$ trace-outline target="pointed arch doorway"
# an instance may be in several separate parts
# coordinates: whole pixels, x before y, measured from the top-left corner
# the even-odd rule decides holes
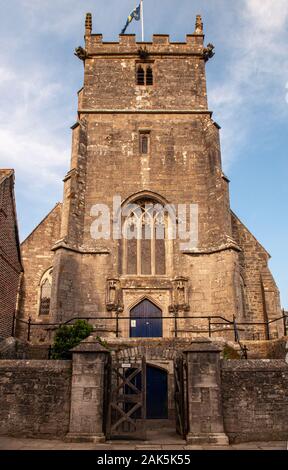
[[[162,337],[163,335],[162,313],[161,309],[148,299],[144,299],[131,309],[130,314],[130,337],[135,338],[149,338]]]

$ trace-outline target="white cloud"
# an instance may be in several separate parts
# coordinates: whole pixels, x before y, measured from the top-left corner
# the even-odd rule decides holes
[[[272,32],[274,35],[278,31],[285,27],[287,21],[288,11],[288,5],[287,0],[245,0],[245,8],[243,14],[243,16],[247,18],[247,20],[256,25],[257,30],[265,33]]]
[[[0,71],[0,91],[2,98],[2,105],[0,109],[0,119],[1,123],[0,134],[0,167],[13,167],[16,171],[16,177],[25,182],[29,193],[38,191],[48,185],[59,184],[68,160],[67,143],[65,137],[58,135],[59,120],[53,121],[59,109],[57,105],[62,90],[61,83],[50,81],[48,70],[40,66],[36,71],[30,68],[28,73],[24,69],[17,72],[10,66],[2,65]],[[46,197],[44,191],[38,197]],[[57,119],[63,118],[61,112]]]
[[[21,179],[26,180],[29,191],[38,189],[47,184],[54,184],[61,176],[61,170],[63,170],[63,162],[67,162],[67,152],[53,142],[49,142],[38,138],[37,134],[22,134],[13,130],[0,130],[0,137],[1,145],[6,149],[4,161],[9,162],[9,166],[16,169],[21,175]]]
[[[222,136],[224,164],[226,169],[239,153],[241,147],[249,138],[250,128],[255,109],[262,107],[269,107],[269,111],[275,119],[279,118],[287,112],[287,106],[285,106],[285,84],[288,73],[288,61],[286,50],[288,35],[286,26],[288,18],[288,0],[245,0],[243,7],[239,9],[239,24],[226,35],[230,46],[230,57],[226,64],[226,74],[222,83],[213,87],[209,95],[211,108],[215,110],[215,114],[220,117],[220,121],[223,127]]]
[[[16,75],[14,71],[3,66],[1,66],[0,69],[0,91],[6,84],[6,82],[10,82],[16,78]]]

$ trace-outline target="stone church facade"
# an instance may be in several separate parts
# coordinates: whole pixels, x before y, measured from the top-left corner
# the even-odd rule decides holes
[[[17,304],[16,337],[24,339],[21,359],[38,358],[39,352],[46,352],[59,325],[83,317],[93,324],[94,332],[72,350],[72,361],[36,360],[0,360],[0,394],[4,404],[0,411],[0,435],[60,437],[70,441],[151,440],[151,436],[164,432],[164,440],[177,432],[184,444],[225,444],[229,442],[287,439],[287,401],[282,393],[287,387],[287,365],[284,360],[285,338],[275,341],[252,341],[281,338],[284,332],[278,289],[268,266],[269,254],[231,210],[229,196],[229,181],[222,170],[219,128],[208,107],[206,87],[206,64],[214,55],[213,44],[205,46],[201,16],[197,16],[194,34],[187,35],[185,43],[172,43],[167,35],[154,35],[151,43],[137,43],[134,35],[120,35],[118,43],[103,42],[101,34],[92,34],[92,16],[87,13],[85,28],[85,48],[80,47],[74,52],[84,65],[84,84],[79,93],[77,122],[72,126],[72,150],[71,167],[64,179],[64,196],[21,245],[22,274]],[[266,348],[262,355],[267,360],[221,360],[223,343],[240,337],[248,343],[250,357],[257,346]],[[227,347],[238,355],[236,345],[229,343]]]
[[[106,339],[148,337],[175,338],[175,318],[177,318],[177,338],[190,339],[207,331],[207,317],[219,317],[245,324],[241,331],[242,337],[249,339],[266,339],[262,324],[281,316],[279,292],[268,266],[269,254],[231,210],[229,198],[229,181],[222,170],[219,128],[208,107],[206,85],[206,63],[214,54],[212,45],[205,46],[202,21],[198,15],[194,33],[187,35],[185,43],[172,43],[167,35],[154,35],[151,43],[136,43],[134,35],[121,35],[117,43],[103,42],[101,34],[92,34],[92,16],[86,16],[85,48],[78,48],[75,53],[84,64],[84,85],[78,94],[79,100],[77,121],[72,128],[72,148],[71,167],[64,179],[64,198],[22,244],[24,274],[19,305],[19,318],[46,324],[66,322],[74,318],[91,318],[98,335]],[[168,238],[171,213],[166,212],[158,219],[147,212],[146,206],[197,207],[198,241],[191,247],[181,244],[179,238]],[[117,216],[123,226],[141,232],[148,217],[151,238],[120,239],[110,236],[94,239],[93,232],[99,214],[95,208],[98,203],[109,209],[108,221],[111,229]],[[277,321],[270,326],[270,338],[282,336],[282,323]],[[37,336],[37,341],[49,341],[44,327]],[[163,240],[155,237],[155,229],[162,225]],[[114,196],[120,197],[118,212],[113,211]],[[127,211],[135,203],[139,210],[137,214]],[[182,225],[177,217],[176,228]]]

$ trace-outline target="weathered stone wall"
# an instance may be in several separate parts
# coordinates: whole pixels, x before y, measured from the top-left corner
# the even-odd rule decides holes
[[[69,422],[71,383],[71,361],[23,361],[3,360],[0,363],[0,435],[35,437],[62,437],[68,432]]]
[[[250,360],[246,361],[224,360],[222,363],[222,396],[225,431],[232,442],[288,440],[288,366],[284,360]]]
[[[232,217],[233,237],[241,247],[242,252],[239,256],[240,264],[240,271],[243,281],[243,285],[245,289],[245,304],[244,320],[258,322],[264,322],[268,319],[271,320],[281,317],[282,314],[278,288],[269,269],[268,264],[270,256],[264,248],[238,218],[232,212]],[[272,323],[270,328],[271,338],[283,335],[283,321]],[[255,328],[254,339],[265,339],[265,331],[261,328]]]
[[[57,204],[51,212],[47,216],[34,230],[22,244],[21,249],[25,275],[22,282],[19,309],[20,309],[19,316],[26,319],[31,316],[33,320],[42,321],[46,323],[49,317],[42,315],[39,319],[40,283],[41,279],[44,274],[53,264],[54,253],[51,250],[53,246],[60,237],[61,209],[61,204]],[[26,340],[26,328],[19,323],[17,330],[17,334],[23,336]]]
[[[49,346],[46,344],[35,344],[32,342],[28,342],[15,337],[9,337],[0,342],[0,360],[5,360],[25,359],[30,360],[28,359],[38,360],[49,359]]]
[[[170,204],[199,204],[199,249],[210,247],[218,248],[227,241],[227,236],[233,234],[229,231],[230,211],[223,203],[225,196],[223,192],[225,185],[218,162],[213,167],[213,186],[210,180],[211,175],[208,144],[205,139],[207,129],[214,124],[207,115],[195,114],[179,114],[171,115],[163,113],[153,114],[138,114],[137,110],[128,118],[123,114],[107,115],[90,114],[88,118],[87,137],[88,141],[87,154],[87,171],[85,201],[84,238],[83,242],[86,248],[95,248],[96,241],[91,238],[90,228],[95,218],[91,213],[92,206],[97,203],[106,204],[112,210],[112,197],[118,194],[123,202],[132,196],[145,191],[150,193],[150,197],[160,195],[162,199]],[[139,133],[140,129],[150,130],[150,146],[148,154],[141,155],[139,151]],[[97,240],[97,248],[108,249],[112,246],[108,240]],[[117,90],[112,96],[117,100]],[[103,159],[105,163],[105,170],[103,173]],[[178,259],[175,267],[182,262]],[[216,131],[214,139],[219,139]],[[113,245],[115,256],[117,251]]]
[[[16,216],[14,194],[14,174],[12,170],[0,170],[0,335],[4,338],[8,337],[12,334],[13,318],[15,312],[17,295],[20,276],[22,269]]]
[[[249,359],[285,359],[287,352],[286,346],[288,343],[288,337],[284,337],[278,340],[262,341],[245,341],[245,345],[247,346],[248,350],[248,355]]]
[[[52,305],[52,316],[56,319],[93,313],[107,314],[105,302],[106,278],[121,276],[121,251],[117,240],[93,240],[90,231],[95,218],[91,214],[91,209],[95,203],[107,204],[112,213],[112,195],[120,195],[122,201],[143,191],[151,197],[159,195],[170,204],[199,203],[199,249],[193,258],[179,250],[179,239],[173,243],[166,280],[158,278],[134,281],[121,278],[124,293],[125,316],[129,315],[129,306],[147,293],[157,302],[161,290],[164,297],[160,303],[163,315],[167,316],[170,301],[171,279],[177,276],[189,277],[189,300],[192,315],[220,314],[232,319],[233,314],[237,314],[235,288],[235,266],[237,262],[237,254],[227,237],[231,235],[231,220],[227,192],[227,184],[222,177],[219,158],[214,161],[217,168],[213,168],[213,185],[207,175],[211,171],[207,144],[211,145],[212,138],[217,149],[218,131],[209,118],[200,115],[182,116],[152,115],[146,116],[136,115],[130,117],[128,122],[123,115],[108,116],[89,115],[87,129],[87,164],[85,184],[74,178],[73,191],[70,187],[71,183],[67,179],[63,214],[66,220],[70,220],[65,236],[66,246],[60,245],[56,251]],[[150,154],[144,157],[139,155],[139,132],[141,128],[150,129]],[[81,203],[84,196],[83,215],[76,220],[74,207]],[[68,251],[69,247],[74,249],[77,240],[83,244],[74,251]],[[206,142],[205,138],[206,126],[211,134]],[[105,158],[105,174],[101,174],[104,160]],[[81,172],[82,164],[79,157],[78,165]],[[75,238],[75,232],[83,234]],[[107,190],[108,186],[113,188],[113,192]]]
[[[221,381],[217,378],[218,393],[222,403],[224,423],[224,431],[232,442],[288,440],[288,366],[284,360],[221,360]],[[71,378],[72,374],[70,361],[2,360],[0,364],[0,435],[23,436],[43,438],[63,437],[69,432],[69,420],[71,400]],[[174,408],[174,359],[178,357],[179,351],[190,347],[187,340],[169,341],[160,342],[156,340],[142,341],[140,345],[135,341],[129,346],[121,339],[109,345],[109,349],[114,350],[118,360],[128,361],[140,358],[144,354],[149,364],[166,369],[169,374],[169,416],[173,418]],[[207,379],[209,369],[207,360],[199,370],[197,360],[193,365],[196,371],[191,371],[190,385],[203,387],[203,396],[207,397],[207,391],[214,383]],[[75,382],[77,386],[82,383],[83,387],[94,386],[95,378],[91,371],[92,356],[88,354],[87,359],[90,367],[84,368],[84,376]],[[193,394],[189,398],[195,407],[194,420],[194,431],[201,428],[200,424],[208,412],[204,405],[202,413]],[[88,400],[96,400],[90,406],[99,406],[99,400],[94,393]],[[87,405],[87,393],[79,403],[81,410]],[[79,374],[81,368],[75,363],[75,371]],[[96,424],[102,430],[102,418]],[[210,431],[204,422],[202,428]],[[215,389],[210,396],[215,399]],[[98,381],[95,386],[99,392]],[[213,412],[219,411],[217,406]]]
[[[1,341],[0,339],[0,360],[7,359],[24,359],[28,358],[28,344],[14,337],[9,337]]]
[[[136,43],[134,35],[121,36],[119,43],[102,43],[99,36],[94,35],[88,39],[86,44],[87,52],[90,56],[85,62],[85,86],[86,92],[83,98],[82,105],[84,109],[90,108],[107,109],[125,109],[147,107],[151,109],[176,109],[180,107],[184,109],[196,108],[207,109],[207,100],[205,74],[205,64],[203,58],[203,35],[188,36],[187,43],[171,43],[168,36],[154,35],[152,43]],[[148,64],[152,66],[155,86],[147,87],[139,86],[135,87],[136,68],[142,61],[138,53],[140,47],[149,49]],[[117,90],[117,101],[113,92]],[[119,53],[122,55],[119,61]]]

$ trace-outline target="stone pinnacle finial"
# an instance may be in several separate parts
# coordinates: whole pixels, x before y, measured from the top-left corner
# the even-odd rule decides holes
[[[195,32],[195,33],[202,34],[203,32],[203,24],[201,15],[197,15],[196,17]]]
[[[85,31],[86,35],[90,35],[92,31],[92,15],[91,13],[87,13],[86,15],[85,26]]]

